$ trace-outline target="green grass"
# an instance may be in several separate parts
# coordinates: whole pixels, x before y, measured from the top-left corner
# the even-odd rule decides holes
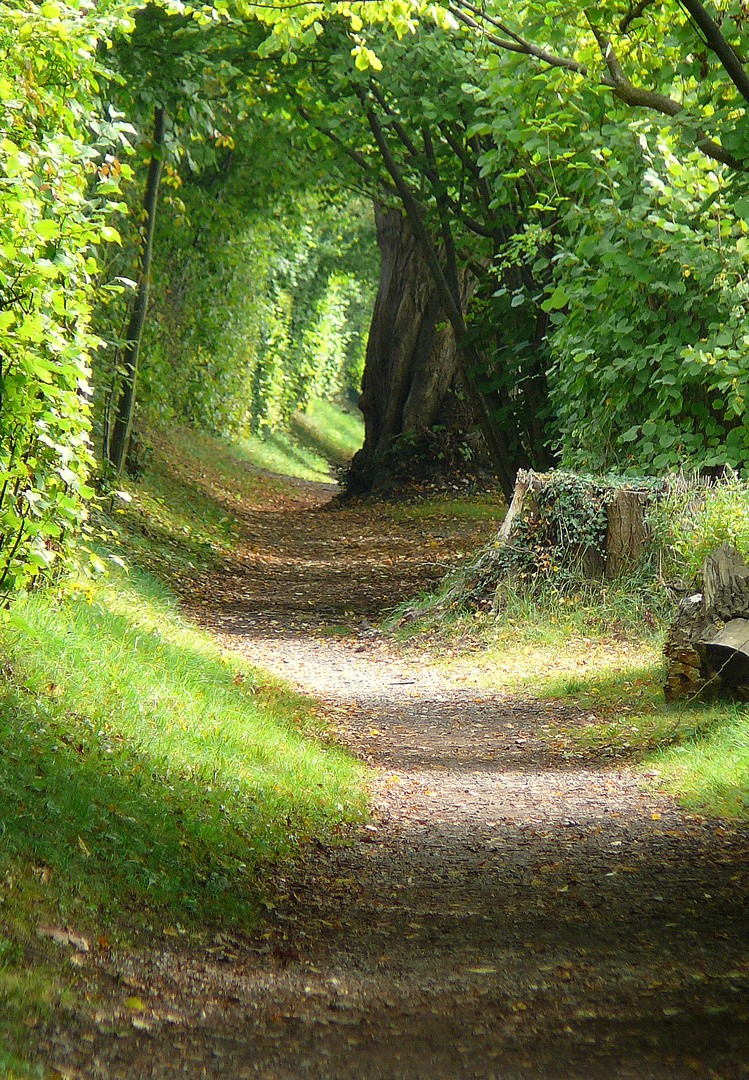
[[[573,751],[607,752],[619,756],[634,755],[644,769],[655,770],[667,790],[686,806],[714,816],[749,818],[749,712],[745,705],[731,702],[666,704],[662,694],[663,672],[658,659],[652,664],[614,674],[599,673],[598,677],[547,685],[547,695],[567,701],[579,708],[583,719],[574,726],[556,726],[551,732],[552,741]]]
[[[117,553],[128,561],[134,560],[180,590],[180,579],[199,570],[220,573],[235,550],[237,541],[243,530],[242,514],[244,506],[270,508],[277,500],[281,505],[290,492],[285,478],[259,473],[260,463],[271,459],[255,453],[247,440],[235,443],[186,428],[171,430],[168,439],[155,434],[149,435],[155,449],[154,460],[142,481],[125,483],[132,501],[122,504],[114,496],[104,507],[111,517],[107,524],[117,535]],[[290,470],[294,465],[287,457],[270,462]],[[316,479],[331,480],[328,474],[309,473]],[[267,452],[270,444],[256,440],[262,452]]]
[[[277,431],[264,437],[249,434],[232,445],[232,455],[264,470],[310,481],[329,482],[334,479],[333,469],[342,467],[362,444],[364,434],[363,423],[359,416],[344,411],[331,402],[313,400],[304,412],[295,413],[288,432]]]
[[[306,446],[301,445],[291,433],[275,432],[264,438],[250,434],[237,441],[237,452],[249,462],[257,467],[276,473],[315,482],[329,482],[333,481],[330,462]]]
[[[229,491],[256,491],[263,487],[279,493],[285,489],[282,481],[267,477],[258,477],[252,468],[295,478],[319,482],[330,482],[333,478],[332,470],[345,464],[362,444],[364,431],[360,415],[347,412],[330,402],[313,400],[304,412],[295,414],[289,432],[277,431],[263,437],[249,434],[235,440],[223,439],[187,428],[171,430],[169,437],[170,448],[182,460],[194,459],[199,465],[201,455],[208,470],[222,475]],[[164,439],[151,435],[157,443],[156,472],[164,449]],[[152,468],[149,472],[149,484],[154,472]]]
[[[262,903],[262,866],[296,852],[312,837],[334,842],[367,813],[366,769],[331,742],[312,702],[222,648],[185,621],[170,590],[138,565],[153,567],[163,580],[192,582],[197,571],[218,570],[235,547],[245,505],[266,506],[286,497],[284,483],[251,471],[226,443],[184,430],[156,443],[156,461],[142,482],[130,485],[131,503],[106,500],[96,561],[111,568],[106,575],[88,573],[64,583],[64,592],[38,590],[15,604],[11,619],[0,626],[0,1076],[37,1076],[13,1057],[34,1041],[25,1021],[61,1007],[70,984],[68,950],[36,937],[37,923],[74,928],[95,944],[102,933],[114,947],[165,932],[200,936],[206,927],[230,924],[252,927]],[[111,561],[111,553],[128,563],[128,572]]]
[[[331,402],[319,400],[312,400],[304,411],[296,413],[292,419],[291,430],[298,443],[310,450],[335,466],[341,467],[347,463],[362,444],[364,439],[364,425],[360,414],[343,411]]]
[[[51,593],[41,593],[16,605],[14,623],[0,628],[0,820],[3,834],[0,855],[0,893],[5,930],[11,943],[33,934],[36,921],[77,928],[95,940],[103,933],[111,940],[161,933],[165,927],[193,928],[232,922],[251,927],[259,909],[258,868],[268,861],[293,852],[313,836],[334,839],[349,822],[360,821],[366,811],[363,767],[324,740],[325,733],[307,702],[184,624],[171,599],[151,577],[118,572],[58,605]],[[12,954],[0,979],[0,1014],[37,1010],[40,1004],[28,990],[27,963]]]
[[[678,717],[679,731],[678,740],[658,753],[654,760],[670,790],[675,791],[688,806],[731,817],[749,818],[749,712],[744,704],[679,709]]]
[[[662,631],[670,616],[670,606],[658,590],[623,585],[594,586],[567,595],[550,587],[536,593],[507,588],[496,611],[456,612],[439,607],[445,589],[416,603],[418,621],[404,625],[398,633],[405,638],[422,637],[441,647],[442,658],[454,680],[483,692],[511,693],[564,703],[570,706],[570,718],[549,723],[541,732],[564,755],[581,759],[607,757],[631,758],[647,770],[655,770],[668,790],[689,807],[712,815],[749,818],[749,705],[730,703],[667,704],[663,696]],[[392,620],[396,624],[410,605],[402,605]]]
[[[13,1053],[4,1051],[0,1044],[0,1076],[5,1080],[44,1080],[45,1072],[41,1066],[34,1066],[27,1062],[23,1061]]]
[[[361,770],[351,759],[310,737],[316,729],[308,704],[185,625],[168,596],[150,579],[135,572],[128,578],[119,572],[59,607],[45,594],[18,604],[16,614],[28,628],[5,628],[0,637],[5,666],[0,678],[0,820],[6,822],[0,876],[20,865],[49,869],[58,908],[86,909],[99,919],[125,907],[163,909],[176,919],[250,918],[257,898],[251,885],[256,864],[294,849],[300,839],[333,830],[362,813]]]
[[[653,626],[652,609],[626,590],[607,589],[596,605],[582,595],[570,604],[515,598],[498,616],[456,617],[445,639],[458,645],[457,654],[446,660],[456,678],[480,689],[525,694],[570,705],[573,719],[550,723],[543,733],[554,747],[571,757],[606,756],[633,758],[645,770],[655,770],[668,791],[687,806],[711,815],[749,819],[749,705],[728,702],[667,704],[663,695],[664,676],[659,628],[669,615],[664,609]]]
[[[523,649],[527,646],[546,646],[563,651],[578,639],[594,641],[614,637],[650,641],[670,612],[670,601],[664,590],[656,586],[633,586],[630,582],[603,584],[596,582],[547,584],[540,589],[510,582],[495,593],[481,596],[474,609],[466,605],[462,587],[465,566],[470,569],[474,560],[472,555],[470,560],[447,576],[434,591],[402,604],[388,620],[393,627],[401,623],[404,636],[438,628],[448,639],[480,642],[487,649]]]
[[[503,496],[497,492],[484,492],[459,495],[437,495],[426,498],[413,499],[404,504],[396,504],[387,508],[386,512],[389,518],[398,523],[411,521],[428,520],[433,523],[454,521],[495,521],[498,525],[505,516],[507,507]]]

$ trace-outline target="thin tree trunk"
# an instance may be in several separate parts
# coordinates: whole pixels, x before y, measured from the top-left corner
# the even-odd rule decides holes
[[[141,257],[141,264],[134,305],[127,329],[121,365],[123,376],[113,426],[107,425],[105,436],[107,444],[104,448],[104,455],[119,477],[125,462],[131,434],[136,395],[139,354],[148,306],[151,266],[157,202],[163,163],[163,152],[165,121],[165,110],[157,105],[154,110],[154,124],[153,145],[144,198],[144,207],[146,215],[146,228]]]

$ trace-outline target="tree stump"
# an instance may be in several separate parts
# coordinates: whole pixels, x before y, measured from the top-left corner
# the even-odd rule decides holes
[[[664,692],[667,701],[684,700],[709,700],[720,697],[749,700],[749,569],[740,553],[727,542],[719,546],[705,561],[702,570],[702,591],[680,601],[664,645],[664,654],[667,670]]]
[[[573,540],[568,543],[564,558],[565,565],[573,567],[585,578],[592,580],[615,579],[634,566],[642,555],[650,535],[646,517],[647,508],[654,493],[628,485],[618,487],[603,480],[581,477],[579,481],[582,489],[588,484],[593,502],[605,505],[605,521],[598,544]],[[517,475],[514,493],[508,512],[496,538],[496,544],[503,545],[509,543],[518,521],[523,520],[533,522],[539,519],[539,497],[557,480],[557,474],[520,470]]]
[[[607,506],[606,554],[605,565],[605,576],[610,579],[615,579],[634,565],[641,557],[649,536],[649,531],[646,523],[645,512],[650,496],[649,492],[627,488],[621,488]]]

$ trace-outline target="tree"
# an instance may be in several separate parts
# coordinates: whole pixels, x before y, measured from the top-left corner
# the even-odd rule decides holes
[[[140,133],[151,125],[150,137],[141,136],[139,150],[145,149],[147,170],[142,205],[143,227],[135,237],[138,265],[137,278],[123,336],[116,349],[111,382],[104,411],[102,448],[103,458],[119,476],[126,460],[133,421],[141,346],[149,303],[151,270],[159,188],[167,152],[177,161],[186,156],[196,168],[195,159],[213,162],[219,115],[226,117],[238,73],[226,53],[232,42],[227,40],[223,27],[202,29],[192,19],[166,11],[156,4],[148,4],[138,12],[132,34],[119,42],[113,58],[114,67],[108,90],[110,101],[116,104]]]
[[[572,20],[548,4],[525,10],[526,27],[461,3],[455,14],[475,32],[482,20],[490,29],[486,67],[491,77],[475,80],[485,102],[484,122],[489,130],[507,129],[496,108],[516,83],[518,69],[531,68],[542,91],[517,127],[531,163],[554,162],[554,184],[545,197],[552,214],[540,212],[531,229],[505,252],[508,260],[545,246],[553,232],[556,250],[553,279],[546,299],[518,294],[516,302],[549,308],[551,402],[560,421],[564,462],[576,468],[601,469],[622,466],[639,471],[664,470],[687,462],[710,468],[745,467],[749,461],[744,343],[748,327],[745,288],[746,213],[744,166],[748,154],[744,118],[746,81],[734,63],[745,33],[739,9],[725,11],[720,29],[701,5],[684,4],[705,37],[704,48],[679,7],[654,4],[619,8],[615,5]],[[493,161],[482,162],[494,187],[499,179]],[[557,19],[541,24],[541,11]],[[557,99],[553,115],[547,105]]]
[[[122,381],[112,423],[107,408],[104,426],[103,456],[112,466],[117,476],[121,474],[129,445],[133,421],[139,357],[149,298],[151,267],[158,195],[163,164],[165,109],[161,106],[155,106],[151,155],[143,202],[146,219],[139,274],[135,292],[135,299],[126,332],[122,358]],[[114,386],[109,400],[114,404]]]
[[[545,312],[535,319],[522,312],[491,328],[481,316],[499,285],[493,264],[497,253],[524,214],[524,203],[536,197],[525,179],[500,203],[481,174],[482,140],[470,132],[477,108],[464,83],[475,71],[474,46],[434,27],[404,42],[372,38],[382,69],[361,71],[333,32],[327,38],[328,55],[322,63],[318,54],[291,88],[302,117],[314,131],[324,134],[358,172],[358,179],[384,207],[400,206],[406,223],[384,212],[380,215],[383,276],[370,337],[362,403],[368,428],[364,449],[355,462],[353,482],[360,487],[385,481],[396,462],[398,444],[411,453],[415,440],[423,439],[436,418],[456,416],[463,429],[478,421],[495,470],[506,492],[510,495],[516,469],[524,464],[547,465],[550,433],[543,428],[549,414],[537,397],[545,395],[538,360]],[[502,152],[508,167],[512,160],[512,150]],[[532,270],[526,265],[520,272],[532,280]],[[454,408],[460,398],[471,407]],[[436,332],[442,322],[450,331]]]

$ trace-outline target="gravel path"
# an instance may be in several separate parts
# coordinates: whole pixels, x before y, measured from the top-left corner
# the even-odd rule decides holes
[[[748,834],[723,822],[688,814],[654,788],[653,778],[635,767],[566,760],[543,736],[543,725],[559,720],[565,706],[458,688],[427,653],[397,653],[365,624],[343,642],[321,634],[321,596],[334,616],[353,609],[358,620],[373,616],[388,579],[395,595],[424,552],[417,533],[389,538],[388,550],[403,544],[398,565],[357,592],[357,540],[364,520],[360,512],[310,513],[309,506],[279,512],[275,527],[266,514],[263,545],[244,553],[225,602],[202,612],[228,645],[321,699],[344,741],[373,767],[373,817],[346,848],[315,847],[303,861],[276,867],[267,883],[269,899],[262,927],[251,935],[217,935],[208,951],[185,951],[170,942],[160,951],[117,959],[100,976],[111,980],[112,994],[151,994],[153,1021],[121,1040],[94,1029],[88,1047],[58,1048],[74,1076],[262,1078],[266,1080],[542,1080],[644,1080],[749,1077]],[[258,561],[274,535],[277,578],[265,577]]]

